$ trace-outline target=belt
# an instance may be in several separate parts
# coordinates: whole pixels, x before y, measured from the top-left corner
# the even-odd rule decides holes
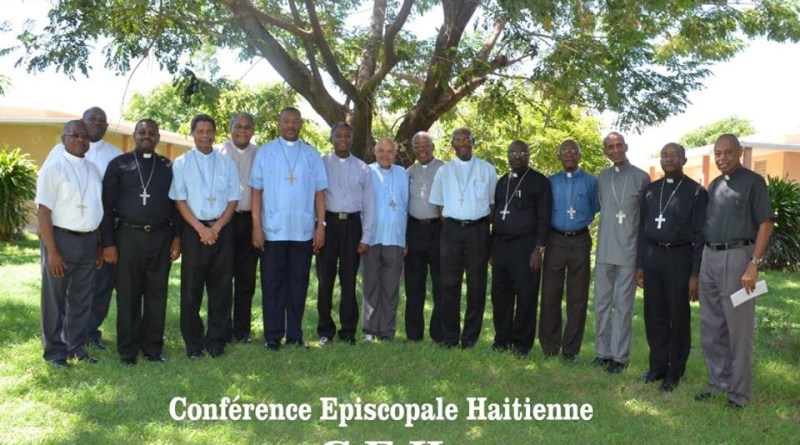
[[[207,227],[211,227],[212,225],[218,221],[218,219],[215,219],[211,220],[199,220],[200,223]]]
[[[128,222],[119,221],[118,225],[141,230],[145,232],[150,232],[161,229],[172,225],[168,222],[157,224],[153,224],[141,225],[126,223]]]
[[[650,243],[659,248],[666,250],[675,249],[677,248],[689,246],[693,244],[692,241],[682,241],[663,243],[665,242],[655,242],[651,241]]]
[[[573,231],[561,231],[557,229],[553,228],[551,228],[553,232],[566,237],[572,237],[580,235],[589,232],[589,228],[588,227],[584,227],[584,228]]]
[[[84,236],[92,234],[96,233],[94,232],[96,231],[83,232],[79,231],[75,231],[60,227],[56,226],[53,226],[54,230],[55,230],[67,233],[76,236]]]
[[[250,216],[252,212],[249,210],[245,210],[239,211],[241,210],[237,210],[234,212],[234,216]]]
[[[498,239],[504,241],[510,241],[522,239],[527,238],[531,238],[535,236],[535,234],[533,233],[528,233],[524,234],[508,235],[502,234],[504,235],[498,234],[494,235],[495,239]]]
[[[474,225],[479,224],[487,220],[487,217],[483,217],[478,219],[472,220],[460,220],[453,218],[447,217],[446,220],[459,226],[463,228]]]
[[[409,220],[420,224],[426,225],[439,223],[441,220],[440,218],[420,219],[409,216]]]
[[[754,244],[754,240],[738,240],[725,243],[715,243],[705,242],[706,246],[716,251],[720,251],[739,248],[747,246]]]
[[[347,213],[345,212],[337,212],[325,211],[326,219],[330,218],[334,220],[341,220],[339,221],[354,219],[360,217],[360,212]]]

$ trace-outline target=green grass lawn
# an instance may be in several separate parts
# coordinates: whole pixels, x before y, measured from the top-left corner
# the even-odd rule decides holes
[[[265,351],[261,342],[231,345],[222,359],[187,360],[178,326],[179,265],[173,265],[166,331],[166,363],[122,367],[115,352],[115,306],[102,328],[109,350],[92,352],[102,361],[97,365],[79,364],[68,370],[55,370],[42,361],[39,312],[40,272],[38,242],[29,237],[18,243],[0,245],[0,443],[161,444],[230,443],[319,444],[338,440],[360,445],[369,440],[391,440],[402,445],[414,440],[440,441],[446,444],[504,444],[571,443],[800,444],[800,281],[796,274],[766,272],[770,293],[758,299],[753,398],[747,408],[740,412],[724,409],[724,397],[709,403],[693,402],[693,395],[705,388],[706,374],[700,347],[697,303],[693,304],[693,348],[684,380],[672,394],[660,393],[657,385],[640,383],[637,377],[647,369],[647,354],[640,294],[636,301],[631,367],[619,375],[609,375],[588,364],[593,357],[593,314],[591,308],[584,343],[578,364],[544,359],[537,344],[530,357],[523,359],[489,350],[493,334],[489,302],[480,343],[472,350],[444,350],[427,340],[420,344],[405,344],[401,310],[398,316],[398,339],[392,343],[349,345],[337,343],[323,349],[316,347],[316,312],[315,281],[313,277],[303,325],[306,339],[312,341],[310,350]],[[438,396],[459,408],[456,420],[418,421],[411,428],[402,421],[350,421],[347,427],[340,427],[337,421],[322,420],[322,397],[333,397],[342,402],[417,404],[433,403]],[[170,401],[181,396],[191,403],[218,403],[225,397],[252,404],[308,404],[311,408],[311,420],[174,421],[170,416]],[[504,398],[530,399],[531,403],[592,404],[594,414],[590,421],[469,420],[467,397],[487,397],[490,402],[502,403]],[[258,291],[254,303],[254,339],[262,335],[260,296]]]

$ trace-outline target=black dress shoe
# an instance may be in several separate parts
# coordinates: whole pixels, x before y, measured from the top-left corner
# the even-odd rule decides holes
[[[577,362],[577,355],[575,354],[569,354],[565,353],[562,355],[562,359],[564,362],[573,364]]]
[[[513,355],[519,358],[523,358],[528,356],[530,349],[522,346],[514,345],[511,349]]]
[[[476,343],[467,341],[467,342],[462,341],[461,344],[461,348],[464,349],[469,349],[474,347]]]
[[[594,366],[602,367],[605,368],[609,366],[613,361],[610,359],[605,358],[595,357],[591,363]]]
[[[224,355],[224,349],[220,348],[212,348],[208,350],[209,355],[213,358],[218,358]]]
[[[665,378],[660,387],[659,390],[663,392],[671,392],[675,390],[678,385],[678,380],[677,380],[670,378]]]
[[[48,360],[48,364],[57,369],[66,369],[70,367],[69,363],[64,359],[58,359],[54,360]]]
[[[95,364],[99,362],[99,360],[98,359],[94,357],[89,355],[84,355],[86,356],[79,357],[76,359],[80,362],[88,363],[91,364]]]
[[[664,373],[657,373],[649,370],[641,376],[640,380],[645,383],[650,383],[662,380],[666,377]]]
[[[154,354],[145,354],[145,359],[149,362],[159,363],[163,363],[166,362],[166,357],[162,354],[152,355]]]
[[[274,351],[278,351],[280,348],[280,343],[276,341],[266,341],[265,343],[265,347],[267,350]]]
[[[728,400],[726,407],[729,409],[736,410],[741,410],[744,408],[744,404],[741,404],[732,400]]]
[[[121,357],[120,360],[123,365],[129,366],[133,366],[137,364],[137,359],[134,357]]]
[[[547,360],[554,358],[558,356],[558,353],[556,352],[544,352],[544,358]]]
[[[508,350],[509,346],[507,344],[495,342],[491,345],[491,350],[498,352],[504,352],[504,351]]]
[[[616,362],[618,361],[611,360],[607,367],[606,367],[605,371],[610,374],[617,374],[622,372],[628,366],[626,363]]]
[[[192,351],[187,354],[189,359],[194,360],[202,359],[204,357],[204,353],[201,351]]]
[[[242,336],[236,336],[236,341],[240,343],[249,344],[252,342],[251,336],[248,334],[246,334]]]
[[[286,346],[289,347],[301,348],[308,349],[309,345],[302,340],[298,339],[287,339],[286,342]]]
[[[708,401],[714,397],[713,393],[709,391],[705,391],[697,394],[694,396],[694,400],[698,402],[704,402]]]

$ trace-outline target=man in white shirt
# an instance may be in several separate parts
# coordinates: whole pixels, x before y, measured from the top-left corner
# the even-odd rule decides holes
[[[97,230],[103,216],[102,197],[102,179],[96,166],[86,160],[84,156],[89,147],[89,135],[85,123],[74,119],[66,124],[61,138],[65,149],[43,166],[39,173],[35,200],[40,231],[42,258],[42,283],[41,306],[44,359],[57,368],[68,368],[67,358],[73,358],[95,364],[97,359],[88,355],[84,347],[86,340],[86,326],[89,316],[94,289],[95,269],[102,263]]]

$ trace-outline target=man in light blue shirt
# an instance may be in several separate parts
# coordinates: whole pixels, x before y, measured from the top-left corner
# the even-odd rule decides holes
[[[553,200],[551,223],[551,234],[544,257],[542,280],[542,298],[539,331],[540,344],[546,357],[553,357],[561,353],[566,362],[575,362],[580,349],[585,329],[591,271],[590,255],[592,243],[589,227],[600,208],[597,181],[595,177],[579,168],[581,154],[579,144],[570,138],[562,142],[558,150],[558,157],[563,167],[562,171],[551,176],[550,181]],[[562,301],[566,277],[566,323],[562,331]]]
[[[460,128],[453,132],[451,143],[458,158],[444,164],[436,173],[432,187],[429,202],[440,207],[443,224],[441,235],[442,310],[443,331],[441,345],[454,348],[460,343],[463,348],[473,347],[479,338],[486,303],[487,271],[490,246],[488,217],[492,211],[497,177],[496,169],[491,164],[472,155],[474,140],[470,129]],[[465,271],[467,282],[467,304],[463,332],[461,326],[460,314],[462,278]]]
[[[394,164],[397,152],[394,142],[385,137],[377,143],[374,150],[376,162],[370,165],[374,198],[374,209],[373,228],[369,247],[364,255],[364,267],[363,271],[364,287],[363,322],[364,341],[373,342],[378,339],[388,341],[394,339],[396,330],[396,316],[399,299],[399,284],[403,266],[408,206],[408,176],[403,168]]]
[[[345,122],[338,122],[331,128],[330,141],[334,148],[333,152],[323,157],[329,184],[328,188],[324,190],[325,204],[325,244],[316,259],[318,284],[317,305],[319,318],[317,328],[320,346],[324,346],[331,342],[336,334],[336,325],[331,315],[332,309],[334,283],[338,274],[341,288],[339,310],[340,328],[338,332],[339,339],[350,344],[355,344],[355,336],[359,315],[356,294],[356,281],[361,254],[366,252],[372,231],[372,222],[370,218],[374,204],[371,169],[364,162],[351,154],[353,128]]]
[[[295,108],[290,107],[281,111],[278,122],[280,137],[267,143],[259,149],[251,172],[253,232],[253,245],[261,251],[261,280],[265,346],[268,350],[278,350],[285,335],[287,346],[307,347],[303,339],[302,323],[308,286],[312,253],[318,253],[325,243],[325,205],[323,192],[328,186],[327,174],[322,159],[316,149],[298,138],[303,124],[301,113]]]
[[[241,195],[236,164],[229,158],[212,149],[216,133],[216,122],[209,116],[201,113],[192,119],[190,126],[195,148],[176,159],[173,165],[173,179],[169,193],[185,223],[181,236],[181,246],[183,253],[181,268],[181,331],[185,342],[187,355],[192,359],[202,358],[204,348],[214,358],[224,354],[232,297],[233,251],[233,234],[229,224]],[[206,332],[200,315],[204,287],[208,290],[208,328]]]

